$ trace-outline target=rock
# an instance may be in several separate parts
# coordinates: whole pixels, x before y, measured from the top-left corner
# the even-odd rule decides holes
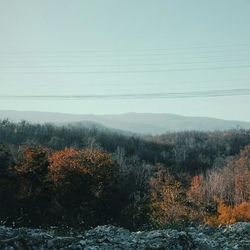
[[[67,250],[72,249],[78,250],[82,249],[89,250],[94,250],[98,249],[109,250],[115,249],[119,250],[140,249],[144,250],[155,249],[161,250],[168,249],[178,250],[199,249],[203,250],[222,249],[227,249],[250,250],[250,223],[239,223],[229,226],[222,226],[216,229],[213,229],[206,226],[190,227],[182,231],[170,229],[135,232],[131,232],[123,228],[107,225],[103,226],[99,226],[94,229],[75,234],[69,233],[68,236],[60,236],[55,233],[52,236],[47,230],[29,229],[16,229],[5,227],[0,227],[0,249],[7,250],[45,250],[63,249]]]

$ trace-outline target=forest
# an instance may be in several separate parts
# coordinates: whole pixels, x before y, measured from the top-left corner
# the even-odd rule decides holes
[[[237,129],[226,131],[203,132],[195,131],[186,131],[175,133],[168,133],[156,136],[128,134],[103,128],[87,127],[75,124],[56,126],[52,124],[33,124],[23,121],[18,123],[14,123],[8,120],[1,120],[0,125],[0,215],[1,224],[15,226],[44,227],[53,226],[81,228],[89,228],[99,225],[110,224],[124,227],[133,230],[138,230],[167,227],[178,227],[196,223],[202,223],[214,226],[222,224],[230,224],[240,221],[250,221],[250,130]]]

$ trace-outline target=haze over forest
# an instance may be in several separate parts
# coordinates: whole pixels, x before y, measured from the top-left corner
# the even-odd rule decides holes
[[[188,117],[171,114],[130,113],[119,115],[79,115],[59,113],[37,112],[0,111],[0,119],[8,119],[15,122],[26,121],[34,123],[51,123],[59,125],[74,123],[78,123],[84,126],[101,128],[103,126],[118,130],[141,134],[162,134],[168,132],[174,132],[190,130],[205,131],[239,129],[250,129],[250,122],[234,121],[229,121],[218,119],[203,117]]]

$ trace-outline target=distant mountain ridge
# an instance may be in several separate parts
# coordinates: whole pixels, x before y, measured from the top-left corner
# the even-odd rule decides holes
[[[114,115],[96,115],[88,114],[84,115],[60,113],[28,111],[22,111],[0,110],[0,119],[9,119],[16,122],[18,121],[25,120],[34,123],[43,123],[48,122],[57,124],[74,123],[80,123],[89,126],[98,126],[122,130],[134,133],[145,134],[160,134],[168,132],[190,130],[208,131],[219,130],[225,130],[239,128],[250,129],[250,122],[227,120],[218,119],[206,117],[191,117],[172,114],[157,113],[159,114],[151,113],[129,113]]]

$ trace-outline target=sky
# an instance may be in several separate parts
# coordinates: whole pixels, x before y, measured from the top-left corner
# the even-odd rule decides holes
[[[171,113],[192,116],[206,116],[224,119],[250,121],[250,0],[244,0],[170,0],[21,0],[0,0],[0,110],[29,110],[85,114],[114,114],[130,112],[155,113]]]

